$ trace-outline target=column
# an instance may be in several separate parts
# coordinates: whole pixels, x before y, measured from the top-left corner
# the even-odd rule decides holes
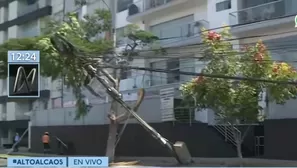
[[[14,142],[13,141],[16,131],[15,130],[15,129],[9,129],[8,132],[8,142],[9,144]]]
[[[15,120],[16,116],[16,103],[14,102],[7,102],[7,119],[8,121],[12,121]]]
[[[19,3],[18,1],[14,1],[10,3],[9,2],[8,11],[8,19],[9,21],[17,18],[18,16],[18,9],[19,11],[18,7]]]
[[[2,7],[0,9],[0,24],[2,24],[4,22],[5,18],[4,19],[5,15],[5,9],[6,8]]]
[[[31,131],[32,123],[30,120],[28,123],[28,149],[31,149]]]
[[[8,39],[15,38],[19,37],[18,36],[18,27],[19,26],[15,25],[8,28]]]

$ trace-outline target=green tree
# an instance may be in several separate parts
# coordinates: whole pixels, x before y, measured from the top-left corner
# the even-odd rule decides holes
[[[86,71],[82,65],[83,63],[94,64],[97,62],[103,62],[103,57],[113,55],[114,53],[114,48],[112,39],[103,37],[94,39],[93,37],[101,33],[108,32],[111,34],[112,27],[111,22],[111,13],[107,10],[99,9],[92,15],[86,15],[83,20],[78,20],[73,12],[68,14],[63,21],[57,21],[50,19],[44,19],[43,34],[37,37],[25,38],[11,39],[0,46],[0,61],[2,62],[2,66],[0,66],[0,78],[7,78],[7,50],[39,50],[41,54],[40,61],[41,75],[45,77],[52,77],[52,80],[62,76],[65,78],[65,82],[69,87],[73,88],[73,92],[77,100],[76,107],[77,105],[77,114],[76,118],[86,115],[88,111],[84,102],[83,101],[83,96],[80,89],[85,86],[88,76]],[[128,38],[133,36],[133,47],[137,43],[147,43],[157,39],[152,33],[140,33],[145,32],[134,26],[127,35]],[[76,55],[80,55],[89,60],[89,62],[81,62],[75,58]],[[60,41],[58,45],[53,39],[57,35],[63,37],[64,41]],[[134,50],[125,50],[126,55]],[[65,44],[65,40],[66,42],[72,45]],[[116,133],[112,136],[116,137]]]
[[[248,124],[257,122],[265,117],[262,114],[263,108],[259,104],[259,96],[265,92],[269,93],[269,101],[281,104],[285,103],[287,99],[296,98],[297,90],[295,85],[274,83],[272,82],[257,82],[250,80],[243,80],[237,81],[228,79],[199,76],[181,86],[183,97],[186,100],[195,102],[197,109],[210,109],[225,122],[229,123],[232,127],[234,138],[236,141],[238,156],[242,159],[241,145],[247,133],[248,129],[240,136],[235,133],[236,129],[235,124],[242,123]],[[207,74],[233,76],[239,76],[249,78],[254,78],[275,81],[296,81],[297,77],[296,71],[289,65],[283,62],[278,63],[272,60],[269,52],[261,40],[252,46],[247,46],[241,51],[235,50],[229,40],[231,36],[229,32],[229,28],[225,28],[224,30],[218,33],[211,31],[204,31],[202,36],[204,45],[203,60],[207,61],[207,65],[201,72]]]

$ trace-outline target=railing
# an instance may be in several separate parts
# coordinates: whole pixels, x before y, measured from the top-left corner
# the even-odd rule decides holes
[[[56,141],[57,139],[58,145],[58,154],[63,155],[63,154],[67,154],[69,148],[67,144],[62,141],[61,139],[56,136],[55,137]]]
[[[229,14],[229,19],[230,25],[245,24],[256,22],[263,21],[271,19],[279,18],[292,15],[297,14],[297,10],[296,5],[297,5],[296,0],[280,0],[274,2],[262,4],[257,6],[246,8],[243,9]]]
[[[237,140],[241,140],[242,136],[242,135],[241,131],[229,122],[224,120],[225,117],[221,115],[216,115],[215,123],[216,122],[213,126],[222,136],[224,136],[225,141],[228,142],[232,143],[235,146],[237,146]]]
[[[128,10],[129,10],[128,15],[131,16],[139,13],[144,12],[149,10],[166,4],[172,1],[175,1],[173,0],[140,0],[138,1],[133,3],[129,5]]]
[[[60,144],[66,148],[68,148],[67,144],[64,143],[61,139],[56,136],[55,138]]]
[[[18,16],[22,16],[26,14],[34,11],[38,9],[39,7],[38,0],[37,2],[31,5],[20,5],[20,9],[18,11]]]
[[[173,27],[172,26],[170,27],[159,30],[159,32],[155,32],[155,35],[159,37],[161,39],[160,42],[162,44],[171,43],[171,42],[183,40],[187,38],[195,36],[200,34],[201,30],[201,28],[206,28],[206,30],[209,26],[209,25],[208,21],[204,20],[200,20],[198,21],[192,22],[190,23],[177,26]]]
[[[214,125],[214,127],[218,132],[224,136],[226,142],[231,142],[235,147],[237,144],[238,137],[239,138],[241,138],[241,131],[231,124],[229,123],[225,123],[227,124],[220,124]]]
[[[144,0],[145,2],[145,8],[143,9],[147,10],[161,6],[166,4],[174,0]]]

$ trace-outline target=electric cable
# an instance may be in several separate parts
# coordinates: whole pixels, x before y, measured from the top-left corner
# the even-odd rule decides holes
[[[264,79],[252,78],[247,77],[231,76],[224,75],[218,74],[210,74],[191,72],[177,71],[165,69],[148,68],[133,66],[115,66],[105,65],[101,66],[100,64],[100,68],[109,68],[122,69],[124,68],[129,69],[133,69],[149,71],[154,72],[160,72],[167,73],[180,74],[194,76],[202,76],[212,78],[228,79],[233,80],[241,80],[250,81],[261,82],[279,84],[287,84],[296,85],[297,83],[297,82],[293,81],[280,81]]]

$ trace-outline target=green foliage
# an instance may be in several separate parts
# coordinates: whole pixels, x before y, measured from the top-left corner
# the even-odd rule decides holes
[[[125,32],[123,35],[125,37],[127,37],[133,41],[139,41],[145,44],[149,44],[159,39],[159,38],[150,32],[145,31],[140,29],[141,28],[137,25],[133,24],[128,24],[130,25],[127,25]]]
[[[200,109],[208,108],[213,110],[218,115],[223,116],[224,120],[234,124],[237,120],[246,123],[257,122],[260,117],[263,118],[263,116],[259,116],[262,109],[262,107],[258,105],[259,97],[266,89],[269,94],[271,101],[282,104],[287,100],[292,98],[296,98],[297,92],[296,86],[287,84],[280,84],[249,81],[237,81],[225,79],[213,78],[199,76],[181,86],[183,96],[186,101],[191,101],[195,100],[197,108]],[[250,46],[246,47],[241,51],[234,50],[231,43],[228,40],[231,36],[227,27],[222,32],[218,33],[210,31],[205,31],[203,35],[204,50],[203,59],[208,62],[207,67],[203,69],[203,73],[208,74],[232,76],[241,76],[249,78],[254,78],[271,80],[276,81],[296,81],[297,77],[296,71],[286,63],[277,63],[273,62],[269,53],[264,44],[260,41],[254,46]]]
[[[82,95],[81,90],[86,79],[86,71],[82,66],[82,62],[74,56],[78,55],[93,61],[100,61],[101,56],[113,50],[113,41],[104,38],[98,39],[92,39],[92,37],[100,33],[112,30],[111,29],[111,16],[110,11],[99,9],[92,15],[85,16],[83,20],[79,20],[74,13],[70,13],[66,16],[64,21],[56,21],[48,18],[43,20],[43,24],[42,35],[38,37],[27,38],[11,39],[0,45],[0,60],[3,64],[0,68],[0,78],[7,78],[7,50],[40,50],[41,55],[40,60],[41,75],[55,79],[62,76],[65,78],[65,84],[73,88],[73,92],[77,100],[77,114],[76,118],[87,114],[86,106],[83,102],[84,95]],[[64,43],[54,45],[50,38],[57,34],[60,35],[74,47],[65,47]],[[141,31],[136,29],[134,36],[140,40],[146,40],[143,42],[148,42],[149,37],[151,37],[149,33],[146,35],[150,36],[146,38],[144,33],[138,33]],[[65,52],[61,53],[57,51],[57,47],[61,47],[62,46]]]

